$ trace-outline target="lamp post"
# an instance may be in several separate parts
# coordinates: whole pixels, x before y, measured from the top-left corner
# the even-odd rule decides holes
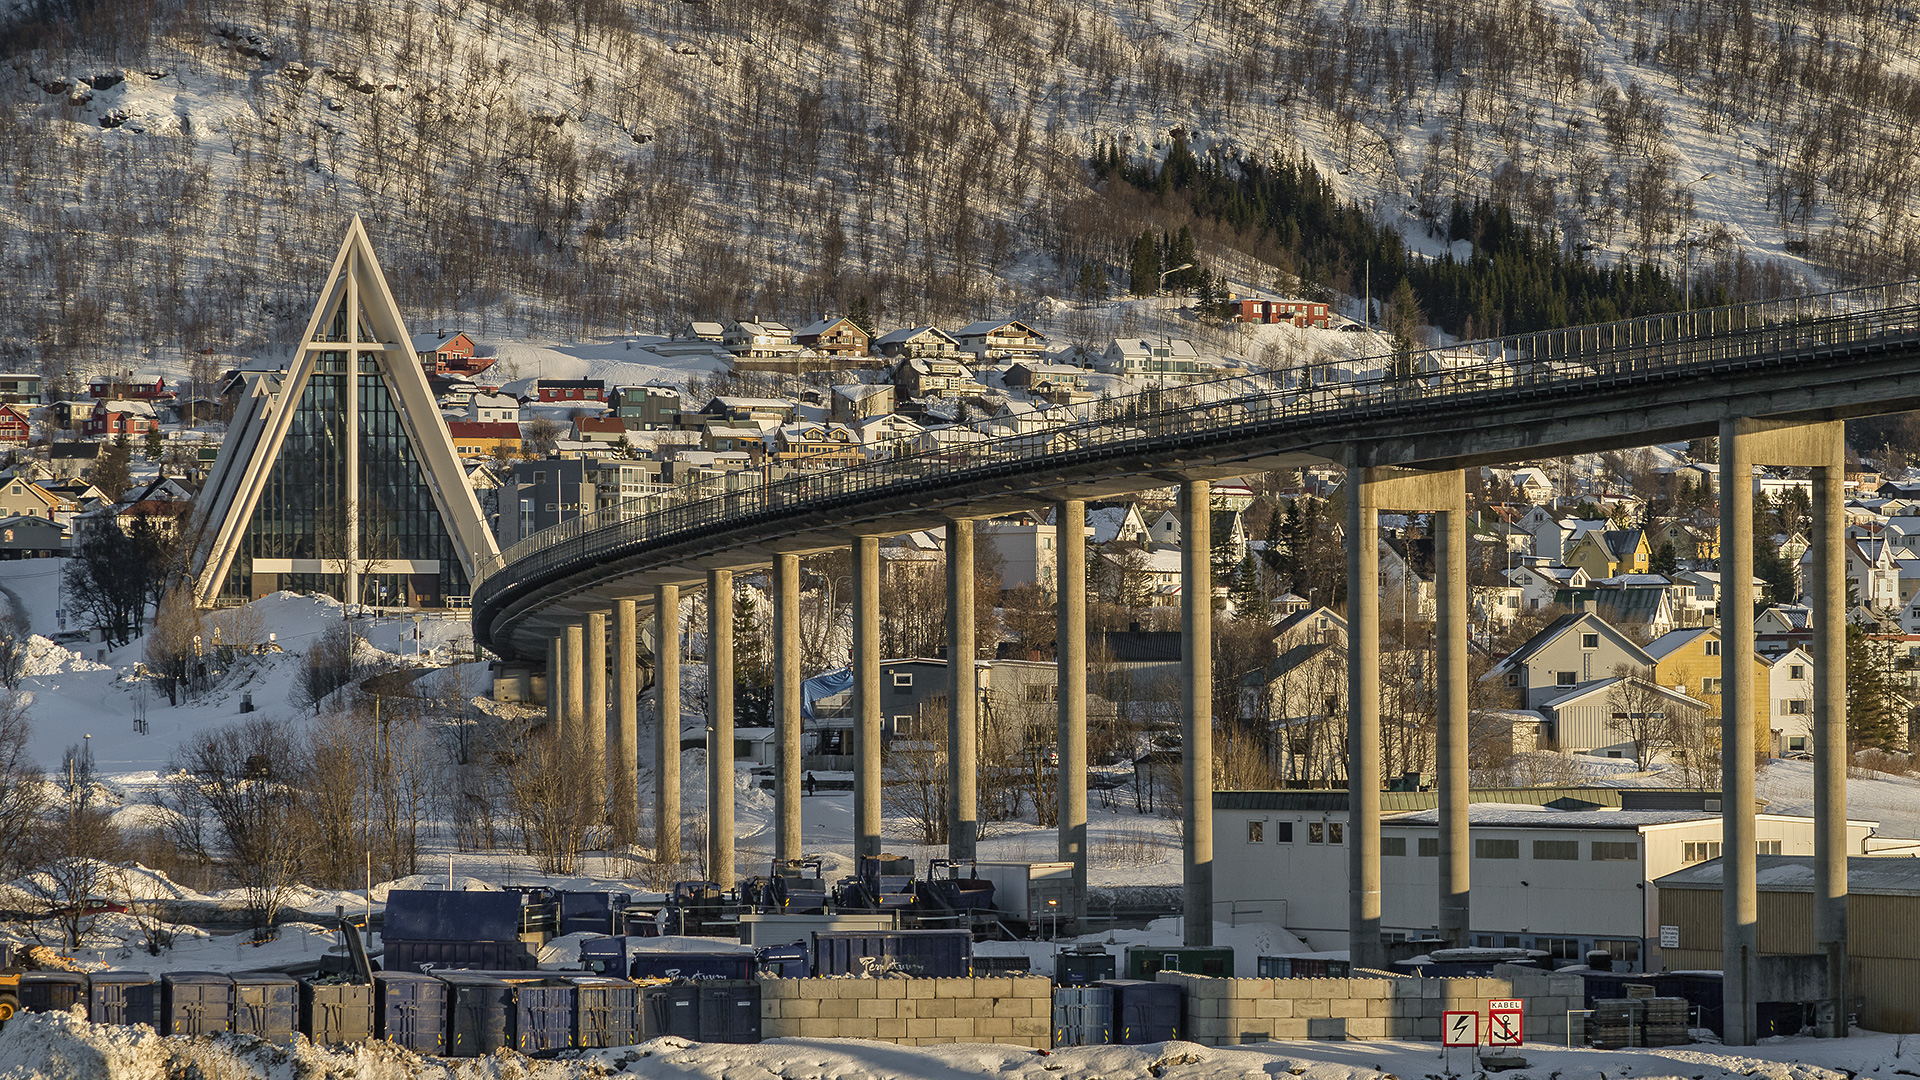
[[[1683,313],[1691,313],[1690,276],[1691,251],[1702,243],[1702,239],[1697,236],[1681,239],[1677,245],[1682,249],[1683,261],[1682,287],[1683,291]],[[1712,180],[1715,174],[1705,173],[1698,177],[1680,186],[1679,193],[1685,193],[1695,185]]]
[[[1167,277],[1174,273],[1187,269],[1193,268],[1193,264],[1188,262],[1161,272],[1158,277],[1157,291],[1164,291],[1165,281]]]

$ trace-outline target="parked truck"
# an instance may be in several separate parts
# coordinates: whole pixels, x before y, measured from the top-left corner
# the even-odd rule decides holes
[[[1073,864],[1069,862],[1024,863],[978,861],[971,866],[974,876],[992,882],[994,887],[992,905],[1000,920],[1012,932],[1025,936],[1055,935],[1071,932],[1085,913],[1073,887]]]

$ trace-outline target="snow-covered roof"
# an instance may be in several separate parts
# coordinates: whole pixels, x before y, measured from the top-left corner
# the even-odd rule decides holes
[[[1696,821],[1719,821],[1720,813],[1691,810],[1646,810],[1596,809],[1561,810],[1548,807],[1503,803],[1474,803],[1469,805],[1468,816],[1470,826],[1514,828],[1629,830],[1638,831],[1650,826]],[[1384,820],[1383,825],[1438,826],[1438,809],[1427,809],[1395,815]]]

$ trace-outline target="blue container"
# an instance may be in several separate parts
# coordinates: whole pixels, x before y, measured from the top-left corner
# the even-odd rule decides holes
[[[529,946],[519,941],[454,941],[385,939],[381,962],[385,969],[424,972],[442,969],[529,970],[537,968],[537,957]]]
[[[513,1047],[528,1055],[551,1053],[572,1047],[577,988],[570,980],[559,978],[522,979],[503,974],[494,974],[512,987],[514,1010],[512,1019]]]
[[[413,941],[518,942],[521,925],[523,897],[514,892],[423,890],[393,890],[389,895],[381,929],[383,941]]]
[[[665,1036],[675,1036],[695,1040],[700,1038],[699,1008],[701,1003],[699,987],[689,984],[676,985],[654,985],[641,988],[642,1041]]]
[[[26,972],[21,974],[18,992],[22,1009],[35,1012],[64,1012],[78,1004],[88,1004],[88,980],[86,974],[73,972]]]
[[[322,1046],[366,1041],[374,1037],[374,985],[367,983],[323,983],[301,982],[300,987],[299,1028],[315,1043]]]
[[[375,973],[374,994],[375,1033],[380,1038],[419,1053],[442,1054],[446,1045],[448,987],[445,983],[433,977],[411,972],[382,971]]]
[[[699,984],[698,1025],[698,1041],[711,1043],[751,1044],[761,1042],[761,1001],[760,986],[757,981],[724,981]]]
[[[598,974],[622,977],[627,974],[627,936],[610,936],[586,939],[581,943],[579,960],[584,969]]]
[[[614,1047],[632,1045],[642,1041],[639,1008],[639,987],[627,980],[601,976],[570,976],[570,980],[577,987],[573,1038],[574,1046],[582,1048]]]
[[[161,976],[161,1007],[162,1035],[194,1035],[231,1031],[234,984],[228,975],[204,972],[172,972]]]
[[[1114,1015],[1113,1040],[1116,1044],[1137,1045],[1176,1040],[1182,1027],[1183,994],[1177,984],[1130,980],[1108,980],[1098,984],[1113,991]]]
[[[1096,953],[1062,953],[1057,956],[1055,982],[1061,987],[1083,987],[1114,979],[1117,975],[1117,958],[1111,953],[1103,950]]]
[[[93,974],[89,981],[89,1016],[94,1023],[120,1025],[143,1024],[158,1028],[159,986],[154,976],[143,972],[109,971]]]
[[[812,975],[810,951],[805,944],[769,947],[758,950],[756,957],[760,972],[764,977],[783,978],[806,978]]]
[[[1107,1045],[1113,1042],[1114,1009],[1112,988],[1103,986],[1077,986],[1057,988],[1053,995],[1053,1046]]]
[[[231,1030],[273,1041],[290,1041],[295,1032],[299,997],[299,984],[293,977],[276,973],[240,973],[232,976],[233,990],[233,1014]]]
[[[753,976],[754,954],[749,951],[722,953],[642,952],[633,953],[628,973],[634,979],[654,978],[749,979]]]
[[[606,934],[616,934],[620,928],[616,925],[619,914],[629,901],[629,895],[625,893],[591,892],[560,892],[558,896],[558,935],[587,932]]]
[[[823,932],[815,935],[814,971],[821,976],[861,974],[869,967],[864,961],[870,959],[914,976],[942,978],[969,978],[971,967],[971,932],[961,929],[870,932]]]
[[[447,987],[447,1042],[445,1054],[455,1057],[479,1057],[513,1045],[515,1008],[514,988],[506,981],[490,976],[461,971],[448,971],[435,974]]]

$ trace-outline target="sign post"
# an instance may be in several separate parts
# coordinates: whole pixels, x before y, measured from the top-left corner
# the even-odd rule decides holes
[[[1488,1029],[1487,1046],[1516,1047],[1523,1044],[1523,1018],[1524,1002],[1520,1000],[1497,999],[1488,1001]]]
[[[1470,1011],[1444,1011],[1442,1027],[1443,1054],[1447,1076],[1453,1075],[1451,1067],[1451,1050],[1456,1047],[1476,1047],[1479,1042],[1480,1014]]]

